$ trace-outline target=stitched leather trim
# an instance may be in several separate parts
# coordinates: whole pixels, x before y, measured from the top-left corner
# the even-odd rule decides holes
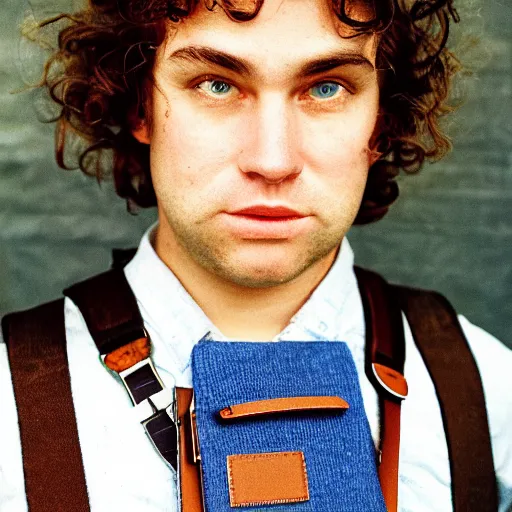
[[[227,459],[230,502],[231,507],[245,507],[291,503],[309,501],[308,481],[305,460],[303,452],[277,452],[271,453],[228,455]]]
[[[223,420],[232,420],[269,414],[297,412],[310,410],[315,411],[329,411],[333,412],[342,411],[349,408],[349,404],[341,398],[336,396],[308,396],[304,397],[288,397],[263,400],[232,405],[223,409],[218,413]]]

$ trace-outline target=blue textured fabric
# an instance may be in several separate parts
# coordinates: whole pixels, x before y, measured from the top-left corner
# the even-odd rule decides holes
[[[205,505],[207,512],[230,511],[226,457],[229,455],[289,451],[302,451],[305,456],[310,495],[310,501],[285,505],[247,507],[247,510],[267,510],[303,512],[386,512],[377,474],[374,445],[365,413],[356,370],[349,348],[342,342],[291,342],[265,343],[204,341],[195,346],[192,355],[192,364],[197,422],[204,476]],[[250,401],[293,396],[318,396],[339,395],[349,403],[349,409],[341,414],[291,414],[225,424],[218,420],[218,411],[230,405]]]

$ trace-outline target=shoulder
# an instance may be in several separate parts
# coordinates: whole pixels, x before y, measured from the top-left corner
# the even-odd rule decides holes
[[[508,348],[505,344],[483,329],[475,325],[462,315],[458,315],[458,319],[478,365],[480,371],[486,373],[494,373],[494,377],[490,376],[491,380],[498,379],[507,379],[512,383],[512,374],[509,372],[512,367],[512,350]]]

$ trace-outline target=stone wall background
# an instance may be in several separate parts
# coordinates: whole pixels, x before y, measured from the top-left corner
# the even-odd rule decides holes
[[[401,197],[388,216],[374,225],[352,229],[349,236],[359,264],[378,270],[396,282],[440,290],[453,302],[458,311],[512,347],[512,335],[509,327],[512,314],[512,3],[508,0],[487,0],[478,5],[471,0],[459,0],[458,4],[465,26],[453,32],[452,42],[463,44],[476,36],[481,44],[468,52],[467,63],[476,64],[477,74],[459,84],[466,92],[466,102],[450,122],[450,131],[454,141],[455,151],[441,162],[427,166],[419,175],[401,178]],[[53,160],[53,126],[36,122],[36,98],[29,93],[11,94],[31,72],[25,64],[27,49],[19,43],[18,26],[27,5],[14,0],[3,0],[0,30],[0,315],[15,309],[25,308],[59,296],[63,287],[109,267],[111,249],[134,246],[155,217],[155,211],[142,212],[136,217],[127,214],[124,203],[116,199],[109,182],[102,186],[78,173],[59,170]],[[41,15],[71,4],[72,0],[38,1],[33,3],[35,11]]]

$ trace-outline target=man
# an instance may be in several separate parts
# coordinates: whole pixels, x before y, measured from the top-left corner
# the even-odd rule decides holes
[[[68,66],[62,75],[46,74],[46,81],[63,107],[56,155],[61,165],[70,126],[83,135],[95,149],[114,148],[114,174],[118,194],[145,207],[156,200],[159,223],[144,236],[137,254],[125,270],[153,344],[153,359],[165,386],[191,387],[190,353],[194,345],[206,336],[216,340],[345,340],[357,367],[367,417],[376,445],[379,440],[378,399],[364,372],[364,321],[362,305],[353,270],[353,256],[345,236],[355,219],[366,221],[381,217],[397,193],[392,181],[396,166],[409,169],[420,166],[425,156],[440,156],[448,143],[436,124],[456,62],[429,31],[428,22],[439,16],[444,34],[449,13],[456,17],[449,1],[430,12],[419,2],[408,8],[363,2],[341,6],[341,21],[330,1],[318,0],[265,0],[261,5],[224,3],[222,8],[200,3],[188,14],[185,6],[129,3],[105,2],[92,5],[61,33],[61,51],[52,62]],[[67,298],[65,312],[72,391],[91,510],[176,510],[176,486],[171,472],[154,451],[136,420],[125,392],[98,361],[98,353],[77,306]],[[431,378],[405,324],[409,397],[403,404],[400,462],[399,510],[419,512],[451,510],[450,469],[441,415]],[[512,503],[512,404],[510,400],[512,353],[491,336],[460,317],[461,324],[478,363],[484,386],[502,512]],[[0,445],[0,510],[26,511],[20,443],[6,353],[3,346],[0,372],[3,406]],[[104,164],[100,153],[85,152],[80,165],[89,172]],[[430,137],[431,148],[421,141]]]

